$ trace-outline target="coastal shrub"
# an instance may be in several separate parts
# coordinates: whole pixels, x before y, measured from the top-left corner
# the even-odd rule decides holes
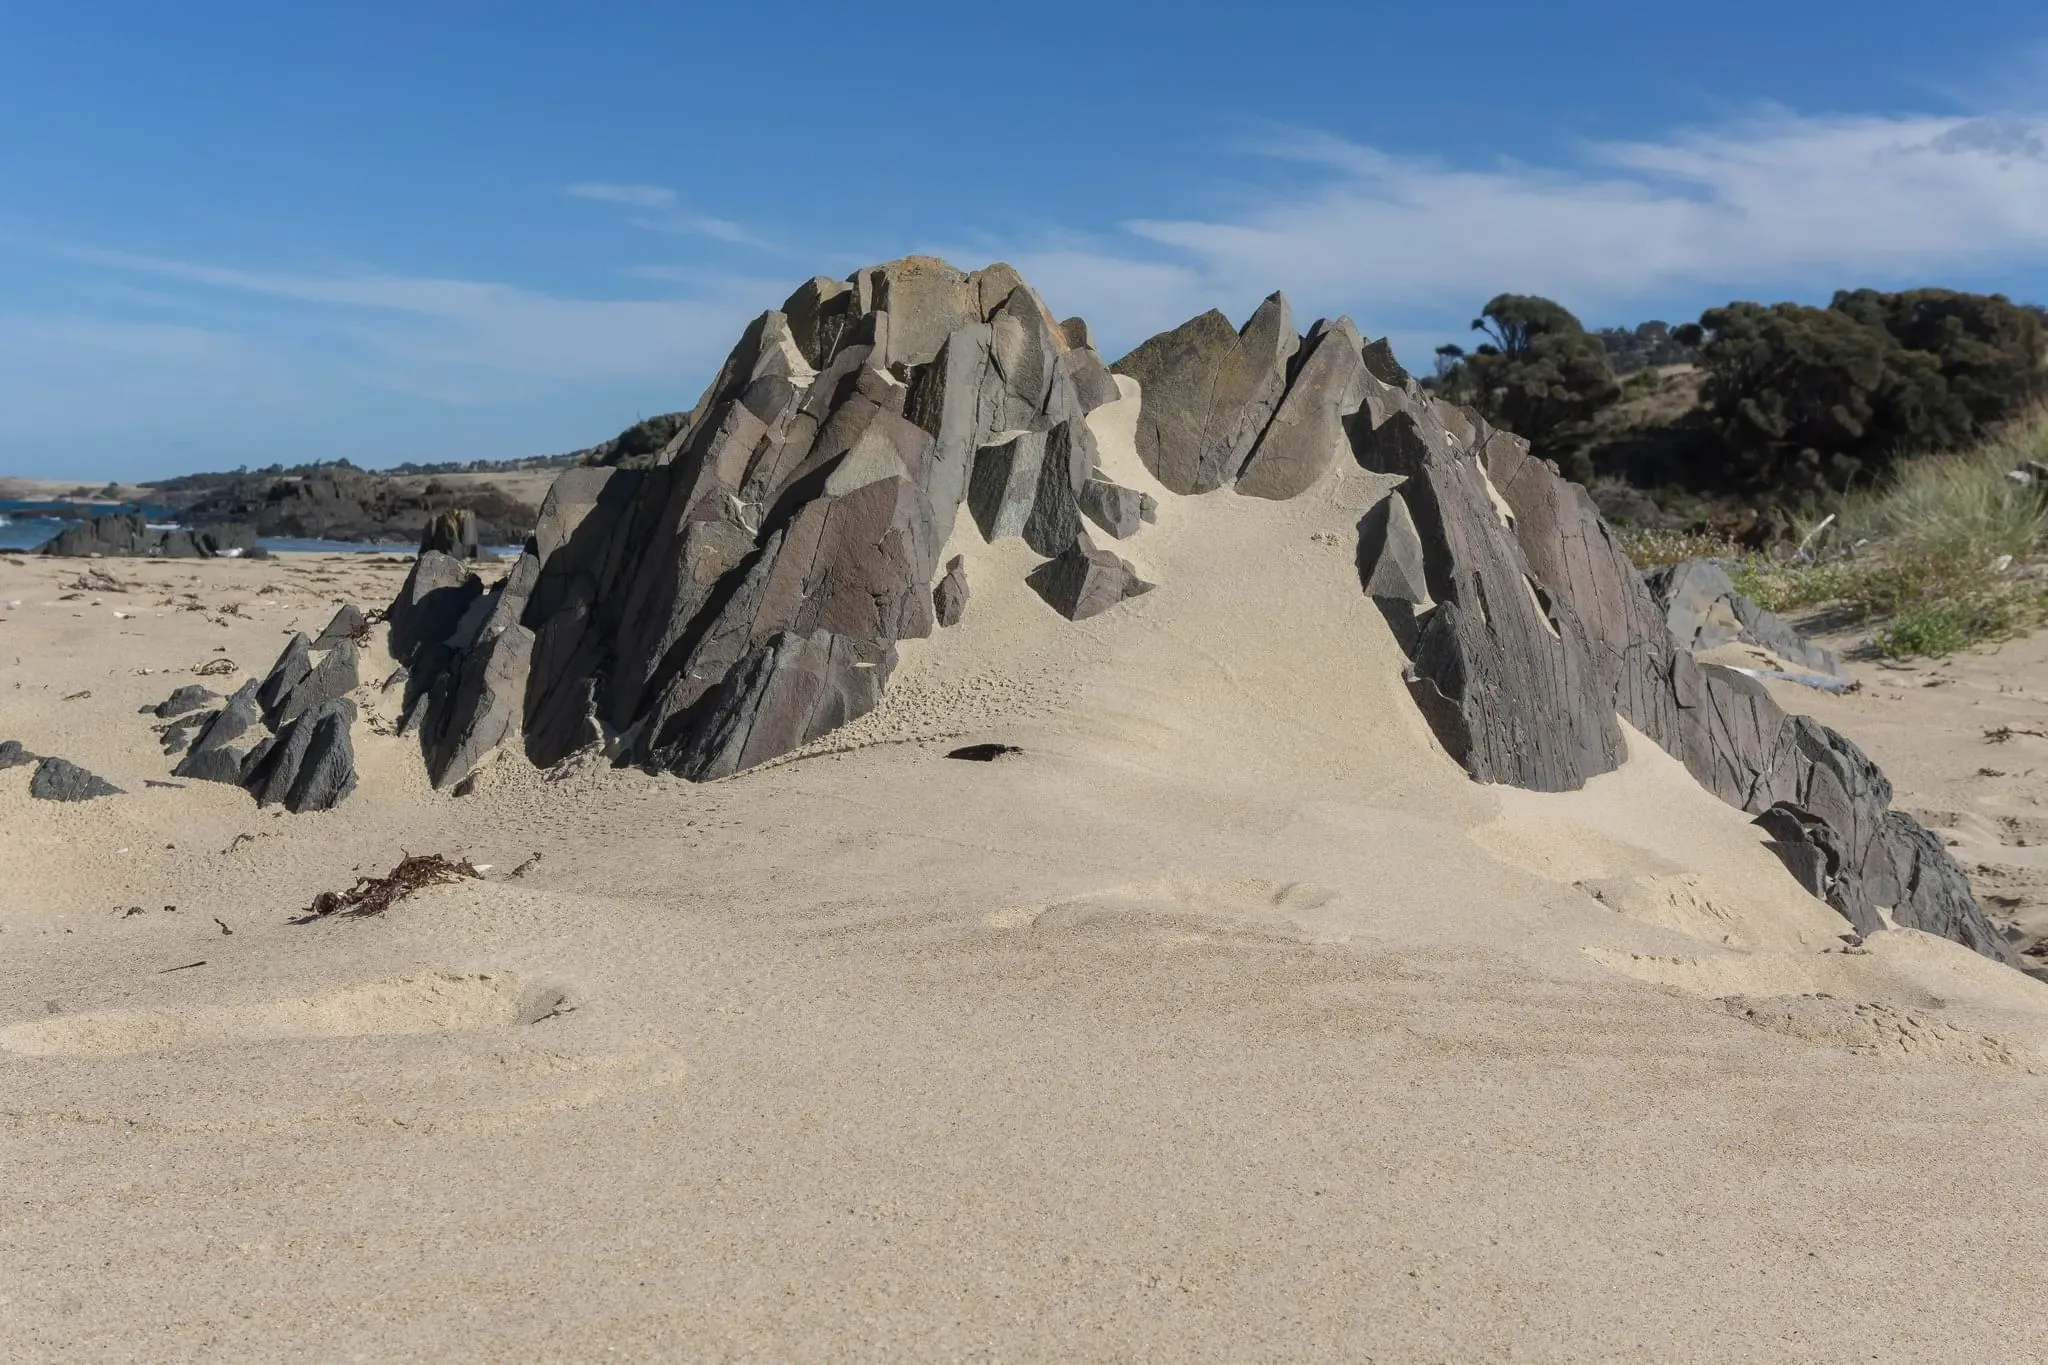
[[[2033,576],[2029,561],[2048,534],[2048,486],[2015,482],[2007,474],[2025,460],[2048,461],[2048,412],[2037,408],[1972,449],[1902,462],[1879,484],[1844,496],[1833,521],[1822,531],[1816,521],[1800,529],[1818,551],[1811,563],[1740,551],[1715,537],[1663,532],[1623,533],[1623,544],[1643,568],[1700,555],[1724,559],[1737,588],[1767,609],[1782,612],[1827,606],[1844,622],[1870,626],[1872,647],[1891,658],[1939,657],[2022,633],[2048,621],[2048,584]]]

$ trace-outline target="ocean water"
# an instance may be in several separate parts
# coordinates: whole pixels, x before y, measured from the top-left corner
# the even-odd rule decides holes
[[[38,549],[60,531],[69,520],[74,520],[82,504],[0,500],[0,551],[28,551]],[[264,537],[257,543],[273,553],[350,553],[411,555],[417,550],[414,543],[372,543],[286,537]],[[153,529],[170,529],[177,525],[172,509],[144,504],[141,509]],[[491,547],[500,557],[517,557],[521,547]],[[119,504],[91,505],[94,514],[120,510]],[[66,516],[50,515],[58,511],[70,513]]]

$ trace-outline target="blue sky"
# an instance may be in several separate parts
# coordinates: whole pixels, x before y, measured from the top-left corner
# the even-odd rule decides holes
[[[601,440],[638,415],[689,406],[742,324],[805,278],[915,251],[1018,264],[1058,311],[1090,317],[1112,353],[1211,305],[1241,320],[1271,288],[1286,288],[1301,321],[1345,311],[1419,365],[1500,290],[1550,293],[1596,324],[1684,318],[1733,297],[1824,299],[1838,286],[1940,283],[2048,300],[2048,5],[2008,0],[1929,9],[1892,0],[1719,0],[1714,4],[1295,4],[731,5],[354,0],[340,4],[8,0],[0,15],[0,473],[105,478],[344,456],[363,464],[541,454]]]

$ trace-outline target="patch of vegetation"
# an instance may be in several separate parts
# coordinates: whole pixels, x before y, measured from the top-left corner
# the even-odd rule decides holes
[[[1783,612],[1829,605],[1848,622],[1871,625],[1873,646],[1890,658],[1937,657],[2011,637],[2048,622],[2048,583],[2031,575],[2027,562],[2048,535],[2048,486],[2015,482],[2007,474],[2025,461],[2048,459],[2048,409],[2038,409],[1967,452],[1903,461],[1881,484],[1844,496],[1832,520],[1811,522],[1800,529],[1814,550],[1806,561],[1748,551],[1712,534],[1645,530],[1622,532],[1622,543],[1639,566],[1650,567],[1697,556],[1724,559],[1737,587],[1768,610]]]
[[[1527,438],[1538,457],[1556,460],[1567,475],[1583,483],[1593,472],[1585,457],[1584,427],[1596,413],[1622,396],[1605,345],[1561,305],[1540,297],[1503,294],[1491,300],[1471,326],[1490,338],[1469,354],[1457,346],[1439,347],[1438,387],[1452,400],[1472,404],[1489,422]]]

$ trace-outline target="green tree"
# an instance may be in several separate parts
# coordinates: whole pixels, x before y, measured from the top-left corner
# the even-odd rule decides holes
[[[1774,490],[1799,497],[1845,486],[1874,474],[1903,453],[1949,443],[1965,433],[1935,357],[1900,346],[1885,329],[1866,325],[1847,311],[1786,303],[1771,305],[1739,302],[1705,312],[1700,322],[1708,337],[1700,361],[1707,374],[1701,396],[1719,440],[1721,469],[1703,471],[1707,483],[1753,490]]]
[[[1455,365],[1441,387],[1473,404],[1488,420],[1529,440],[1536,455],[1557,461],[1568,477],[1584,481],[1593,472],[1585,450],[1588,423],[1598,411],[1620,395],[1605,346],[1565,307],[1542,297],[1502,294],[1490,301],[1472,326],[1490,339]]]
[[[1951,415],[1974,433],[2006,419],[2043,395],[2043,362],[2048,359],[2048,340],[2038,314],[1999,295],[1972,294],[1940,289],[1921,289],[1892,294],[1865,289],[1837,292],[1830,307],[1866,325],[1882,329],[1902,347],[1934,356],[1952,399],[1963,415]]]

